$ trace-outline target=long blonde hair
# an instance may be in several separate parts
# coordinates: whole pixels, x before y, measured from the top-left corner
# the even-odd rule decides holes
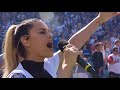
[[[16,68],[14,67],[17,67],[16,53],[16,49],[13,42],[14,42],[14,38],[13,34],[15,29],[16,29],[17,25],[11,25],[6,33],[4,44],[4,51],[3,49],[4,54],[3,59],[4,57],[4,64],[5,68],[4,71],[3,78],[6,78],[9,73],[14,69]]]

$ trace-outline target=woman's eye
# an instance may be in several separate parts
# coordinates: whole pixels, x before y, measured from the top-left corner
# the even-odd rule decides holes
[[[47,32],[38,32],[41,34],[45,34]]]

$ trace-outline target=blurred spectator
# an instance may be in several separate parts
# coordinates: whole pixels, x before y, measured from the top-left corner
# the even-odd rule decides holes
[[[98,40],[101,42],[101,39],[103,39],[104,33],[105,32],[101,29],[100,29],[96,32]]]
[[[109,55],[111,54],[110,42],[109,41],[105,41],[104,44],[102,52],[103,54],[104,65],[103,69],[104,77],[108,77],[108,65],[107,67],[108,63],[107,60]]]
[[[111,45],[112,48],[115,44],[114,45],[115,41],[115,40],[119,39],[116,37],[116,33],[113,33],[110,39]]]
[[[118,52],[118,48],[117,47],[113,47],[113,51],[112,49],[113,53],[108,56],[108,68],[109,74],[109,78],[120,78],[120,57]]]
[[[111,42],[105,41],[103,48],[103,53],[102,51],[103,55],[104,63],[107,64],[107,59],[109,54],[110,55],[111,54],[110,43]]]
[[[120,53],[120,40],[119,39],[115,40],[114,44],[116,45],[113,47],[117,47],[119,51],[119,55]]]
[[[98,42],[99,44],[99,40],[95,39],[97,40],[94,40],[94,44],[91,45],[90,49],[92,53],[95,51],[95,46]]]
[[[96,50],[95,51],[92,55],[93,66],[95,69],[98,75],[101,77],[102,73],[103,74],[102,70],[103,72],[104,61],[103,60],[103,56],[102,51],[101,53],[102,47],[103,47],[101,42],[100,42],[96,44],[95,47]]]

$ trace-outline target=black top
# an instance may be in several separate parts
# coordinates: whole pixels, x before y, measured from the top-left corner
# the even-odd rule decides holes
[[[28,60],[23,60],[21,63],[24,69],[28,71],[34,78],[53,78],[44,68],[44,62],[36,62]]]

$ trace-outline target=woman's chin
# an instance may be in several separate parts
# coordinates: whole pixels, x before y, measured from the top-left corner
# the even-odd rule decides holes
[[[46,57],[48,58],[53,57],[53,53],[51,53]]]

